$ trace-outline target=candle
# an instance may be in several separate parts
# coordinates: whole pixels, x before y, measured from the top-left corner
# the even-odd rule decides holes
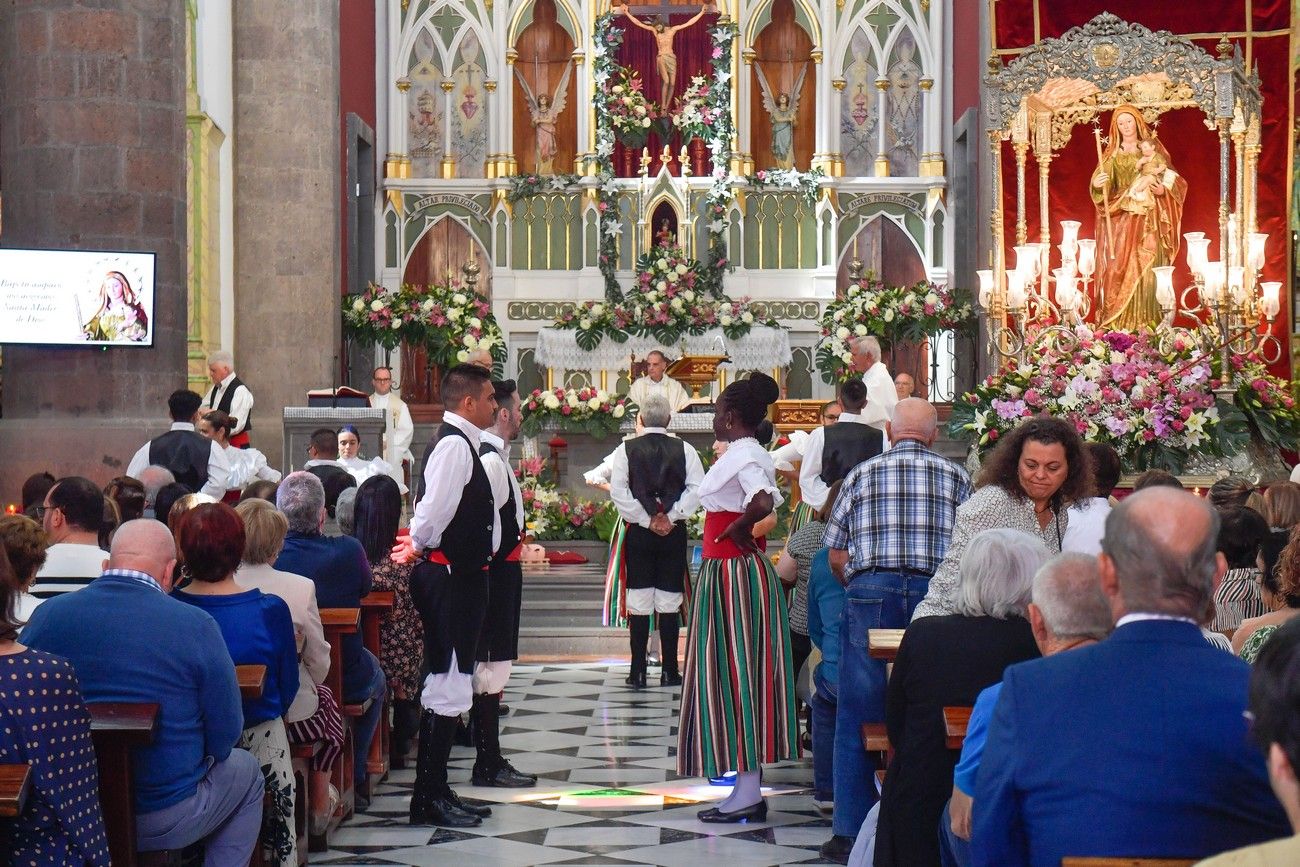
[[[1077,242],[1077,265],[1079,273],[1086,279],[1091,278],[1095,268],[1095,255],[1096,241],[1091,239],[1082,239]]]
[[[1280,313],[1280,294],[1281,282],[1273,281],[1261,282],[1263,312],[1268,320],[1272,321]]]
[[[989,307],[993,291],[993,271],[985,268],[976,272],[979,279],[979,304],[985,308]]]
[[[1159,266],[1152,269],[1156,277],[1156,300],[1164,311],[1170,311],[1175,305],[1175,293],[1173,285],[1173,266]]]
[[[1074,251],[1078,238],[1078,234],[1081,224],[1079,221],[1069,220],[1064,220],[1060,222],[1062,230],[1062,239],[1061,246],[1063,258],[1074,258]],[[1067,247],[1070,251],[1070,255],[1066,257],[1064,251]]]

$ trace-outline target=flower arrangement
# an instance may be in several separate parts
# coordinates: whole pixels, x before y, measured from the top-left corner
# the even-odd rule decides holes
[[[379,345],[390,351],[403,342],[424,347],[431,363],[444,369],[466,360],[472,350],[487,349],[498,365],[507,359],[504,337],[488,303],[472,291],[457,285],[416,286],[405,283],[397,292],[372,283],[349,303],[345,302],[342,311],[345,336],[363,345]]]
[[[968,331],[976,322],[976,310],[964,292],[924,281],[910,286],[890,287],[869,276],[848,286],[843,296],[827,306],[820,322],[822,337],[816,352],[816,362],[825,382],[834,383],[845,379],[850,372],[851,355],[848,344],[852,337],[874,335],[889,344],[899,341],[919,341],[945,330]]]
[[[770,169],[760,170],[753,174],[745,176],[746,182],[756,191],[775,189],[793,189],[800,193],[809,205],[815,204],[819,194],[820,180],[827,176],[820,167],[807,172],[802,172],[796,169]]]
[[[548,192],[562,192],[571,190],[578,186],[582,176],[574,174],[560,174],[545,176],[531,175],[515,175],[508,178],[509,188],[507,194],[507,200],[512,203]]]
[[[1234,405],[1250,423],[1262,440],[1275,448],[1293,450],[1300,436],[1300,416],[1288,382],[1269,373],[1266,362],[1254,353],[1229,355],[1229,387],[1235,386]],[[1221,388],[1222,374],[1220,361],[1216,356],[1214,369],[1215,377],[1211,382],[1212,387]]]
[[[609,501],[600,503],[572,497],[560,492],[547,476],[544,461],[540,458],[522,460],[516,470],[524,506],[525,526],[528,536],[539,541],[600,540],[600,527],[613,521],[605,515],[614,508]]]
[[[672,115],[672,123],[680,133],[683,142],[696,138],[706,139],[711,133],[711,127],[717,118],[718,110],[713,101],[710,87],[704,76],[693,76],[689,85],[678,100],[678,111]]]
[[[612,128],[615,138],[626,146],[639,148],[644,145],[654,123],[660,116],[656,106],[647,100],[642,90],[643,82],[635,71],[619,66],[617,70],[605,101],[605,117]]]
[[[582,432],[600,440],[617,431],[626,415],[635,407],[627,398],[591,387],[573,388],[535,389],[525,400],[522,407],[523,422],[521,430],[525,436],[533,436],[546,427],[573,432]]]
[[[1229,455],[1243,448],[1249,434],[1247,418],[1237,407],[1216,397],[1215,361],[1180,338],[1164,351],[1153,332],[1094,331],[1082,325],[1073,331],[1073,339],[1040,341],[1031,361],[1008,364],[954,404],[949,430],[952,435],[972,440],[980,450],[992,445],[1023,418],[1044,413],[1070,420],[1084,439],[1112,444],[1129,468],[1139,470],[1156,467],[1180,473],[1193,455]],[[1261,398],[1255,412],[1295,428],[1296,415],[1292,398],[1259,376],[1258,363],[1243,359],[1230,378],[1240,395],[1243,389],[1255,393],[1251,400],[1268,395],[1268,410]]]

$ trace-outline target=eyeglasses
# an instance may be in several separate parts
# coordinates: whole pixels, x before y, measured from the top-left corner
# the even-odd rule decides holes
[[[35,517],[39,520],[43,520],[45,514],[51,510],[61,508],[53,505],[42,505],[34,507]]]
[[[391,378],[387,378],[373,377],[371,381],[378,383],[391,382]]]

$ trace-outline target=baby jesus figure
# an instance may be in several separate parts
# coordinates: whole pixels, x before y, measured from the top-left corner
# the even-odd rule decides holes
[[[1146,212],[1154,203],[1154,194],[1151,188],[1158,185],[1168,186],[1164,179],[1169,165],[1157,148],[1154,138],[1147,138],[1139,142],[1140,156],[1136,164],[1137,176],[1127,190],[1121,207],[1131,212],[1141,214]]]

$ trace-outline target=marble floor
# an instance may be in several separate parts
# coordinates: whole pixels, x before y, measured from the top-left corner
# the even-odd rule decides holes
[[[462,797],[492,804],[494,814],[476,829],[454,830],[409,826],[406,817],[415,770],[396,771],[376,790],[368,812],[355,816],[331,837],[331,851],[311,856],[311,863],[338,865],[425,865],[461,863],[478,867],[516,867],[520,865],[700,865],[725,859],[729,866],[827,863],[819,860],[816,848],[830,836],[829,821],[815,812],[810,798],[811,768],[809,761],[791,762],[764,770],[769,809],[765,824],[709,825],[695,819],[700,803],[720,799],[729,790],[675,775],[676,715],[680,690],[657,688],[657,669],[651,668],[651,688],[639,693],[625,687],[626,664],[517,665],[504,697],[513,712],[502,721],[502,746],[517,768],[540,776],[537,788],[518,790],[475,788],[468,784],[474,751],[458,746],[452,756],[452,782]]]

